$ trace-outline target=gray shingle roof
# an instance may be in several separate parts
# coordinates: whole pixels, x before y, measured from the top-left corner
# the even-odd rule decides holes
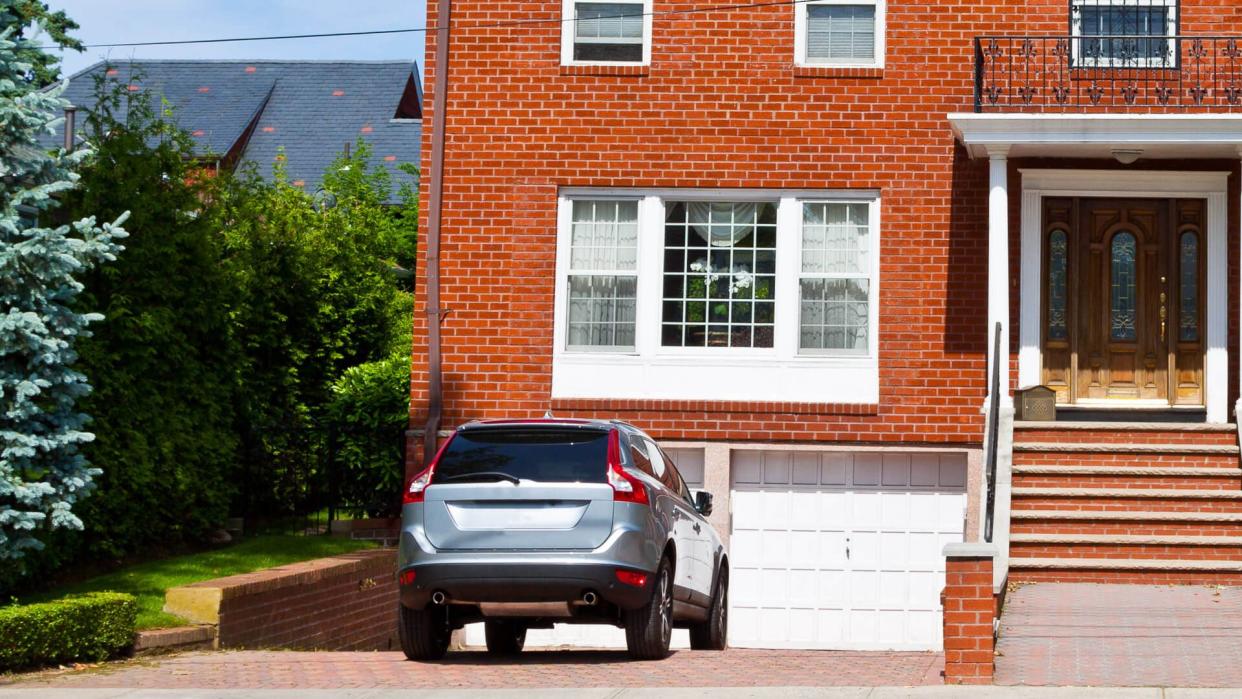
[[[240,164],[253,163],[263,177],[270,177],[278,154],[283,147],[289,179],[312,193],[318,186],[324,171],[349,143],[351,148],[360,136],[372,146],[372,166],[383,166],[393,173],[394,186],[413,179],[396,169],[399,163],[419,163],[422,118],[396,118],[408,89],[414,91],[404,104],[421,104],[421,88],[414,64],[408,62],[149,60],[102,62],[71,76],[65,98],[84,112],[94,108],[95,80],[100,76],[126,84],[151,93],[155,108],[165,101],[173,107],[175,121],[194,136],[200,154],[226,155],[234,146],[241,146]],[[49,146],[59,145],[60,138],[49,137]],[[78,121],[80,134],[86,120],[80,116]],[[421,117],[421,109],[410,116]]]

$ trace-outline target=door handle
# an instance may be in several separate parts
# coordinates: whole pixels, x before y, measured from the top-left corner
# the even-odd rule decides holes
[[[701,532],[701,525],[697,523],[695,523],[693,527],[694,530],[696,534],[702,533]]]
[[[848,561],[850,559],[851,555],[850,543],[850,539],[846,537],[846,545],[845,552]]]
[[[1164,288],[1166,284],[1167,278],[1163,276],[1161,278],[1162,290],[1160,294],[1160,308],[1159,312],[1161,333],[1161,342],[1166,342],[1167,318],[1167,293]]]

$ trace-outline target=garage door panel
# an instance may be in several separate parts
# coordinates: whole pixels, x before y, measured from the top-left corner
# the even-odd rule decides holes
[[[901,487],[908,486],[910,482],[910,457],[906,454],[884,455],[882,463],[882,477],[881,482],[882,486]]]
[[[733,645],[784,648],[891,649],[939,649],[941,645],[939,594],[944,582],[943,544],[962,540],[965,499],[965,456],[929,453],[771,452],[735,452],[732,561],[734,572],[731,641]]]
[[[874,528],[880,525],[882,518],[882,492],[853,492],[850,500],[851,504],[850,511],[853,515],[849,521],[850,526],[856,528]]]
[[[900,570],[904,568],[910,557],[909,546],[909,534],[905,532],[884,531],[879,533],[880,547],[880,555],[879,562],[882,567]]]

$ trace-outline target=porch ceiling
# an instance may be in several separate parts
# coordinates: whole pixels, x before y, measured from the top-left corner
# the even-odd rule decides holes
[[[1112,158],[1115,150],[1138,150],[1142,159],[1237,158],[1242,154],[1242,115],[1226,114],[1086,114],[950,113],[947,117],[957,140],[967,147],[971,157],[987,157],[990,150],[1006,152],[1009,158],[1036,157]]]

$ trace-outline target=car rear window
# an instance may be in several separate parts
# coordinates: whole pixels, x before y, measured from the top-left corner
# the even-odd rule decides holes
[[[471,474],[501,473],[519,479],[543,482],[606,483],[608,433],[604,432],[580,430],[543,429],[485,430],[461,432],[453,439],[438,463],[432,483],[471,482]]]

